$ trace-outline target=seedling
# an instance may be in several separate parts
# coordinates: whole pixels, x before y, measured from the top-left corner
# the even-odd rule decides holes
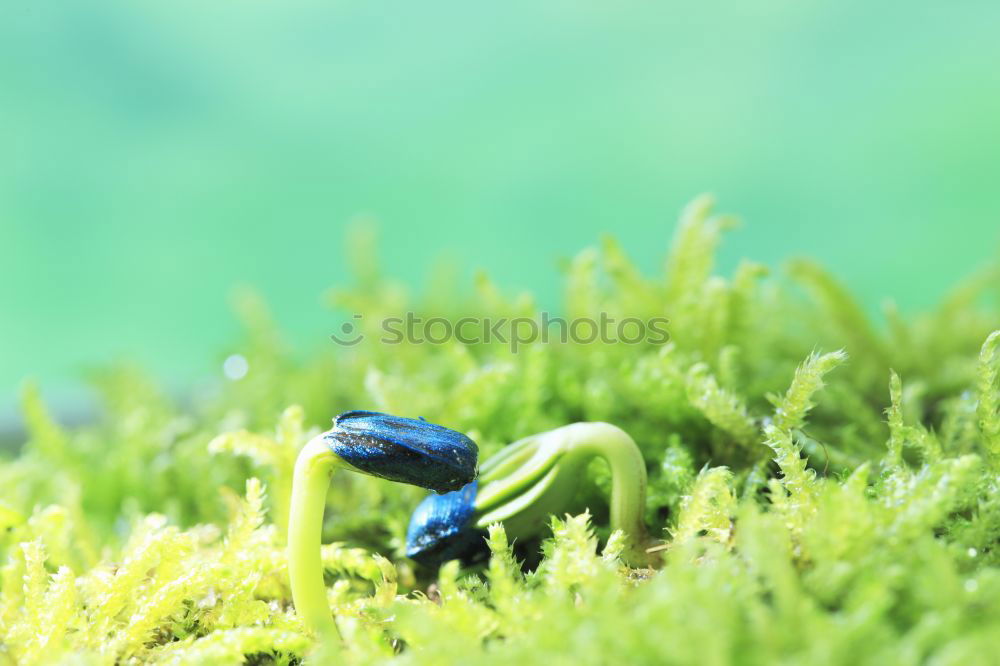
[[[431,567],[450,559],[469,560],[482,547],[484,530],[492,523],[502,522],[509,537],[522,539],[538,535],[548,524],[548,515],[561,513],[569,508],[588,463],[596,456],[605,459],[610,467],[613,485],[610,506],[611,527],[624,533],[626,544],[623,557],[627,563],[637,567],[646,563],[646,530],[642,520],[647,480],[644,460],[632,438],[620,428],[606,423],[576,423],[520,440],[506,447],[482,464],[480,477],[460,490],[426,498],[412,514],[407,536],[407,556]]]
[[[289,575],[295,608],[307,626],[320,635],[337,636],[337,628],[327,601],[320,550],[324,509],[331,476],[338,467],[392,481],[420,486],[441,493],[460,489],[476,478],[478,447],[470,438],[456,431],[424,421],[368,411],[348,411],[335,418],[333,428],[309,441],[299,453],[294,471],[288,538]]]

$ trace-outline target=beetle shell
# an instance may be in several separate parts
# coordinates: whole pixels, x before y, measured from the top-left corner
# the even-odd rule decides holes
[[[442,495],[430,495],[421,502],[412,514],[407,533],[406,555],[421,564],[430,567],[435,567],[448,560],[458,559],[467,564],[477,560],[488,554],[485,540],[486,532],[474,526],[474,505],[478,489],[478,482],[474,481],[460,490]]]
[[[401,417],[370,411],[355,410],[342,413],[334,419],[334,427],[324,436],[332,452],[359,471],[388,480],[420,486],[441,493],[458,490],[475,479],[477,475],[478,448],[475,442],[460,432],[422,420]]]

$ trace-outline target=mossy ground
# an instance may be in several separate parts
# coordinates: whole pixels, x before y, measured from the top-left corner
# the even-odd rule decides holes
[[[318,663],[507,664],[988,664],[1000,661],[1000,345],[996,269],[985,270],[958,287],[935,310],[910,318],[887,306],[884,322],[874,323],[834,278],[812,263],[797,260],[779,277],[747,261],[728,279],[713,274],[713,253],[729,222],[700,198],[683,215],[663,276],[643,277],[610,239],[578,256],[567,269],[565,316],[670,317],[669,345],[528,344],[513,355],[505,344],[360,345],[301,360],[286,350],[260,301],[248,296],[239,303],[247,332],[240,351],[249,362],[249,374],[182,409],[133,368],[112,369],[95,380],[105,408],[97,423],[69,430],[54,422],[35,387],[23,393],[29,438],[19,455],[0,464],[3,575],[0,602],[0,663],[290,663],[309,656]],[[417,571],[402,555],[404,528],[423,491],[353,474],[336,476],[329,496],[324,557],[345,645],[317,645],[303,630],[290,605],[283,540],[292,465],[297,449],[336,413],[352,407],[422,416],[472,434],[485,456],[524,435],[580,420],[608,420],[629,432],[643,449],[650,475],[646,522],[662,543],[656,569],[630,571],[618,561],[619,539],[605,528],[606,470],[594,464],[578,516],[553,517],[551,537],[540,544],[518,544],[520,553],[543,552],[539,566],[525,573],[499,525],[490,530],[491,561],[480,570]],[[416,300],[378,272],[363,237],[349,251],[358,262],[356,285],[331,294],[336,304],[364,314],[366,326],[409,309],[427,316],[533,316],[537,309],[528,296],[511,297],[482,277],[470,299],[445,286]]]

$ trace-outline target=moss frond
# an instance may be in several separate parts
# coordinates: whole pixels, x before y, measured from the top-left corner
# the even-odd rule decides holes
[[[732,472],[724,467],[702,469],[695,482],[690,494],[683,499],[677,526],[672,535],[674,544],[682,544],[697,537],[705,537],[726,544],[730,538],[737,506],[737,502],[732,489]]]
[[[996,465],[1000,466],[1000,383],[997,378],[1000,374],[1000,331],[994,331],[986,340],[981,349],[977,374],[978,406],[977,410],[980,428],[983,435],[983,443],[985,452]]]

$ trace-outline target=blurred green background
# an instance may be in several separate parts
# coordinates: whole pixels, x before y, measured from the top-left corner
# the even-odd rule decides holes
[[[711,191],[746,223],[723,247],[724,270],[745,255],[772,265],[791,255],[813,255],[836,271],[873,308],[890,295],[907,311],[933,303],[953,282],[996,255],[1000,227],[1000,2],[894,4],[861,2],[670,3],[606,2],[399,3],[304,0],[257,2],[56,1],[2,3],[0,14],[0,412],[12,419],[19,381],[28,374],[40,380],[47,396],[72,412],[82,369],[120,358],[136,359],[177,389],[216,372],[238,327],[227,302],[235,284],[258,286],[296,346],[322,346],[341,317],[321,306],[322,291],[345,277],[344,227],[360,215],[380,220],[382,257],[388,273],[419,286],[438,257],[451,255],[467,270],[484,268],[506,287],[532,289],[546,307],[558,304],[558,261],[612,231],[644,269],[658,269],[680,207],[698,192]]]

